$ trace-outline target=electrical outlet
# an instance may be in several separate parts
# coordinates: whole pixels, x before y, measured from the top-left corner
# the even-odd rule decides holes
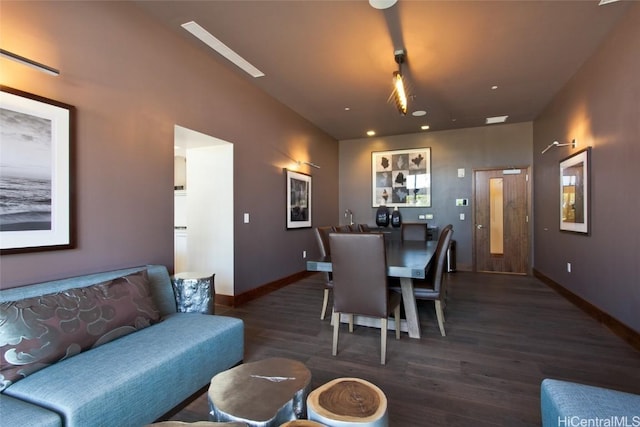
[[[250,222],[249,217],[249,213],[244,213],[244,222],[245,224]]]
[[[306,259],[307,255],[307,253],[305,249],[302,253],[303,260],[304,259]]]
[[[434,218],[433,214],[426,214],[425,217],[425,219],[429,220]]]
[[[572,269],[571,263],[568,262],[567,265],[567,272],[570,273],[571,273]]]

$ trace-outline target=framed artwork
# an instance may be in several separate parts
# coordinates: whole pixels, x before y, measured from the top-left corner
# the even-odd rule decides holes
[[[73,160],[75,107],[49,99],[4,86],[0,86],[0,177],[2,191],[0,207],[0,253],[6,254],[74,248],[75,243],[73,193]]]
[[[285,169],[286,175],[286,186],[287,202],[286,211],[287,215],[286,224],[287,229],[306,228],[311,228],[311,223],[312,177],[309,175]]]
[[[560,161],[560,230],[586,234],[589,234],[589,217],[590,165],[590,159],[591,147],[588,147]]]
[[[372,207],[383,205],[394,207],[431,207],[431,148],[416,148],[412,149],[372,152]]]

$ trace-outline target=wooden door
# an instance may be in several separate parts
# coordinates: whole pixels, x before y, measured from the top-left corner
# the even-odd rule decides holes
[[[521,274],[528,274],[529,268],[529,227],[528,220],[530,193],[528,180],[529,174],[528,168],[520,169],[478,170],[474,172],[474,271]]]

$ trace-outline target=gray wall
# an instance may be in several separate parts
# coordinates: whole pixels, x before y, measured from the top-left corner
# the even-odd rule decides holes
[[[130,2],[2,2],[0,31],[3,48],[62,70],[57,78],[2,59],[2,84],[70,104],[77,107],[76,184],[78,245],[77,249],[1,256],[0,287],[4,288],[96,271],[150,263],[173,266],[173,153],[174,123],[234,143],[234,200],[235,226],[235,295],[305,269],[301,251],[316,248],[312,230],[285,231],[285,180],[282,169],[296,160],[310,160],[323,166],[321,170],[300,169],[313,174],[313,222],[330,222],[337,213],[338,142],[250,84],[249,77],[239,77],[191,41],[160,26]],[[251,224],[242,224],[242,213],[251,213]]]
[[[640,4],[635,4],[596,52],[562,90],[534,123],[535,186],[535,269],[640,333],[640,227],[637,219],[640,206],[640,95]],[[587,236],[559,231],[559,160],[587,146],[592,146],[591,181],[591,234]],[[577,138],[578,147],[573,150],[567,147],[554,149],[542,155],[541,150],[554,140],[568,141]],[[567,273],[566,262],[572,263],[572,273]]]
[[[513,167],[524,167],[532,165],[532,122],[527,123],[496,125],[475,128],[384,137],[378,137],[339,141],[340,175],[339,217],[334,220],[342,224],[349,223],[342,213],[348,208],[354,212],[354,222],[374,224],[376,208],[372,208],[371,193],[371,152],[420,147],[430,147],[432,160],[432,208],[400,208],[404,222],[418,222],[418,214],[431,213],[435,218],[426,222],[441,227],[450,223],[454,225],[454,238],[457,242],[457,267],[461,270],[470,270],[472,266],[472,187],[473,169]],[[455,207],[455,198],[467,198],[471,204],[467,207]],[[465,178],[457,178],[458,168],[465,168]],[[459,219],[459,213],[465,213],[465,221]]]

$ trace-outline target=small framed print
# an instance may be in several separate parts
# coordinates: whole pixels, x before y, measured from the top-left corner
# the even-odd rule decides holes
[[[287,229],[310,228],[311,224],[312,179],[311,175],[309,175],[285,169],[286,175],[286,189],[287,199],[286,214],[287,212],[286,225]]]
[[[591,147],[588,147],[560,161],[560,230],[585,234],[589,234],[590,230],[589,226],[590,200],[590,165]]]

